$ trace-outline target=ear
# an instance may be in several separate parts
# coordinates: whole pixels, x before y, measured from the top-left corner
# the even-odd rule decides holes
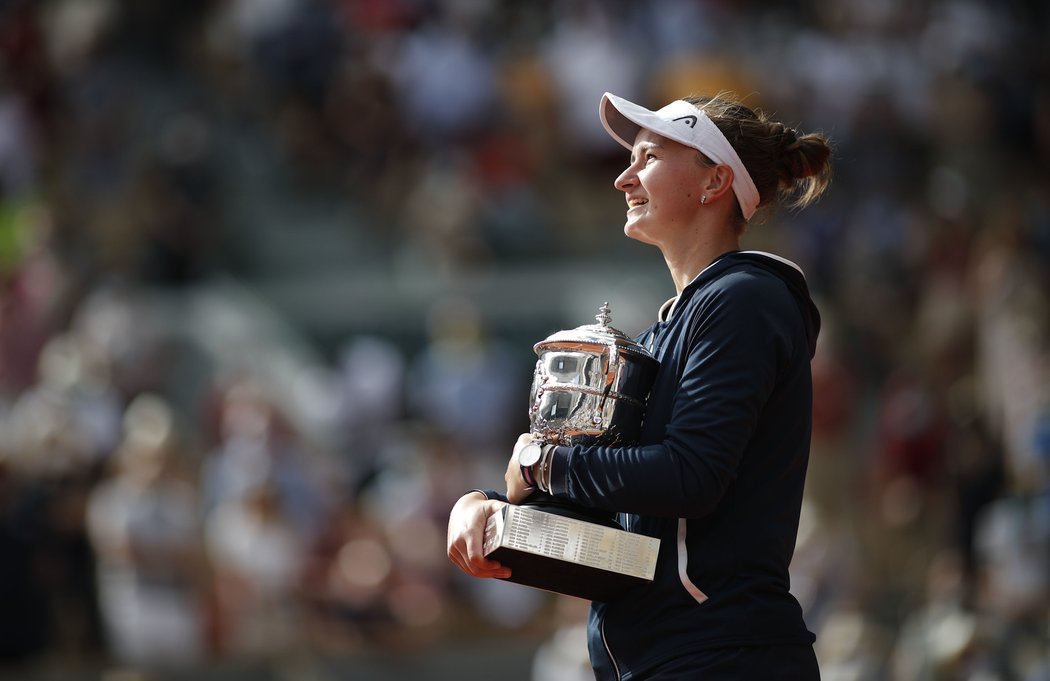
[[[708,176],[708,181],[705,186],[704,191],[708,198],[708,204],[719,198],[727,192],[732,192],[733,172],[729,166],[719,164],[713,167],[713,171]]]

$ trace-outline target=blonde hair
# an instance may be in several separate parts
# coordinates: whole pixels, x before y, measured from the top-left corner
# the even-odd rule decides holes
[[[754,110],[736,101],[725,92],[713,97],[703,96],[686,96],[685,100],[704,111],[733,146],[751,177],[760,196],[759,206],[780,205],[789,208],[802,208],[817,201],[830,185],[832,172],[831,161],[832,150],[829,140],[821,133],[803,133],[769,118],[762,110]]]

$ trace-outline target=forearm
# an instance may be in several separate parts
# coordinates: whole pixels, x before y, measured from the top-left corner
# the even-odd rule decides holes
[[[622,512],[675,517],[695,517],[705,515],[715,507],[733,478],[736,458],[730,455],[722,457],[723,463],[715,465],[712,458],[699,456],[694,452],[661,444],[643,447],[607,448],[560,447],[552,455],[550,493],[590,507]]]

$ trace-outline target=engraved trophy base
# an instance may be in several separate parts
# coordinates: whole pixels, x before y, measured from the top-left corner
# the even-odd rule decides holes
[[[546,495],[538,492],[534,492],[519,505],[582,521],[622,530],[622,526],[616,519],[616,514],[610,511],[586,507],[555,497]]]
[[[654,575],[660,539],[627,532],[610,520],[611,524],[600,524],[544,510],[535,505],[508,505],[490,517],[485,529],[484,549],[487,556],[512,569],[512,574],[507,581],[566,595],[597,601],[609,601],[626,588],[651,582]]]

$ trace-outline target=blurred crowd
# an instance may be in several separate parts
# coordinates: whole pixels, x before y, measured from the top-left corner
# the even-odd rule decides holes
[[[534,681],[587,679],[582,602],[455,574],[444,554],[444,524],[453,501],[467,488],[499,485],[511,442],[526,426],[529,347],[452,284],[467,273],[538,263],[568,270],[590,262],[636,266],[619,233],[623,208],[610,184],[626,158],[598,125],[596,104],[605,90],[654,106],[691,92],[733,91],[807,130],[822,129],[835,143],[836,176],[829,197],[804,213],[775,215],[751,227],[744,243],[792,258],[805,268],[825,322],[815,361],[814,449],[792,579],[830,681],[1050,681],[1050,52],[1050,8],[1022,0],[865,0],[789,2],[534,0],[0,0],[0,672],[175,665],[373,650],[413,651],[490,639],[534,642]],[[289,215],[333,215],[342,249],[316,248],[294,274],[325,268],[366,273],[393,297],[399,275],[424,276],[434,296],[413,337],[357,332],[323,342],[253,295],[253,286],[288,274],[298,247],[332,238]]]

